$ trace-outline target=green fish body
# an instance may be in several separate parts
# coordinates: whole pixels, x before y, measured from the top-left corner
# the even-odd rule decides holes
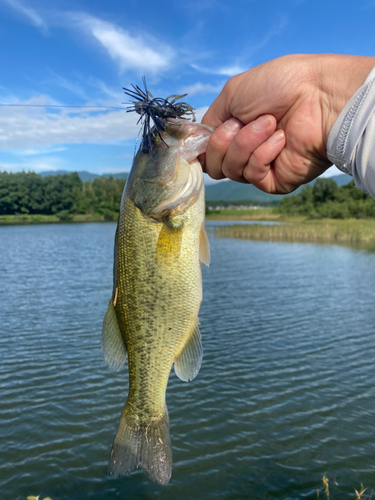
[[[154,152],[138,151],[123,194],[115,240],[113,293],[103,322],[102,347],[104,358],[111,369],[119,370],[128,356],[129,378],[129,394],[120,419],[109,462],[109,473],[114,476],[125,475],[138,468],[144,469],[153,481],[166,485],[172,475],[172,454],[167,407],[165,401],[166,389],[172,364],[179,378],[185,381],[192,380],[198,373],[202,359],[202,346],[198,323],[198,314],[202,298],[201,262],[209,266],[209,247],[204,225],[205,204],[202,169],[196,157],[204,151],[212,128],[182,120],[169,120],[162,139],[156,136]]]

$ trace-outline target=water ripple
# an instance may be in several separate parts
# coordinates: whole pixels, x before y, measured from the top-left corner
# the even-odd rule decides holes
[[[114,224],[0,227],[0,351],[2,362],[0,373],[0,490],[5,498],[25,499],[27,495],[42,495],[57,499],[226,499],[288,499],[315,498],[325,471],[339,483],[337,498],[349,498],[360,483],[374,489],[375,451],[375,369],[373,361],[375,351],[373,291],[375,280],[375,255],[334,246],[225,240],[211,237],[212,263],[209,270],[203,268],[204,296],[200,317],[205,356],[198,378],[185,385],[172,372],[167,392],[174,456],[173,478],[167,489],[151,484],[141,472],[113,481],[106,476],[106,464],[128,388],[127,370],[111,374],[100,358],[100,326],[110,294]]]

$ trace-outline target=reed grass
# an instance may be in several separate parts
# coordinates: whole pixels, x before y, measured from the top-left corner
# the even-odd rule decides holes
[[[354,495],[353,500],[372,500],[373,496],[374,490],[368,491],[368,488],[364,488],[362,484],[358,490],[354,488]],[[322,479],[323,487],[317,490],[317,499],[321,498],[320,493],[324,493],[324,500],[331,500],[329,480],[325,473]],[[336,487],[340,486],[333,477],[333,482]]]
[[[364,220],[358,219],[336,220],[325,219],[323,220],[305,221],[298,223],[286,224],[264,225],[257,224],[222,226],[214,228],[214,234],[218,237],[270,241],[301,242],[328,243],[332,244],[349,245],[361,247],[375,247],[375,220]]]
[[[257,220],[261,221],[278,220],[285,220],[285,215],[278,212],[274,208],[270,207],[258,209],[245,208],[241,209],[226,208],[218,210],[210,210],[206,215],[206,220]],[[299,217],[298,220],[303,219],[303,217]]]

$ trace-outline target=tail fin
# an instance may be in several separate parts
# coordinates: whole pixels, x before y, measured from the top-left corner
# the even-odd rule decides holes
[[[164,485],[168,484],[171,476],[172,468],[172,452],[169,428],[169,420],[166,406],[165,411],[157,420],[151,416],[149,420],[140,421],[129,403],[127,402],[122,412],[119,425],[112,448],[108,469],[109,474],[115,477],[128,474],[138,468],[142,468],[154,482]]]

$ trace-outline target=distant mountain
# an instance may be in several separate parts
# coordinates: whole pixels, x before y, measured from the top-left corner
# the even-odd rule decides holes
[[[234,201],[247,201],[267,203],[279,201],[284,195],[274,195],[263,192],[251,185],[238,183],[230,180],[218,181],[205,187],[206,201]],[[91,173],[86,171],[77,171],[78,175],[83,182],[91,181],[102,176]],[[345,173],[330,177],[340,186],[346,184],[353,179]],[[72,173],[65,170],[59,170],[55,171],[46,171],[39,173],[44,177],[50,175],[62,175]],[[112,177],[116,179],[126,179],[129,174],[123,171],[122,173],[104,174],[103,177]],[[289,196],[297,193],[306,186],[304,184],[291,194],[284,196]],[[315,180],[310,183],[313,184]]]
[[[97,178],[104,177],[108,177],[112,176],[115,179],[126,179],[128,175],[127,172],[103,174],[103,175],[94,174],[86,171],[77,171],[77,173],[82,181],[82,182],[91,181]],[[66,175],[72,172],[63,170],[57,170],[55,171],[46,171],[38,173],[43,177],[54,175]]]
[[[280,200],[283,196],[279,195],[272,195],[261,191],[252,185],[239,183],[229,180],[227,181],[222,181],[206,186],[205,191],[205,196],[207,201],[238,201],[247,200],[257,202],[272,202]]]
[[[72,173],[71,172],[64,170],[49,170],[51,171],[47,171],[35,172],[38,174],[42,176],[43,177],[54,175],[66,175],[70,173]],[[93,175],[95,174],[91,174],[89,175]],[[84,172],[87,173],[89,172]]]
[[[103,177],[113,177],[115,179],[127,179],[129,172],[122,172],[120,173],[116,173],[104,174]]]
[[[350,176],[343,173],[335,176],[329,177],[334,180],[335,180],[338,186],[341,186],[349,183],[349,182],[354,179]]]
[[[230,180],[228,181],[218,181],[217,183],[206,186],[205,191],[207,201],[240,201],[247,200],[255,202],[271,203],[272,202],[278,201],[285,196],[294,195],[303,189],[305,185],[301,186],[296,190],[288,195],[274,195],[263,192],[251,185],[238,183]],[[338,174],[340,175],[330,177],[340,186],[349,183],[352,179],[351,177],[345,174]],[[309,184],[312,184],[316,181],[313,181]]]

